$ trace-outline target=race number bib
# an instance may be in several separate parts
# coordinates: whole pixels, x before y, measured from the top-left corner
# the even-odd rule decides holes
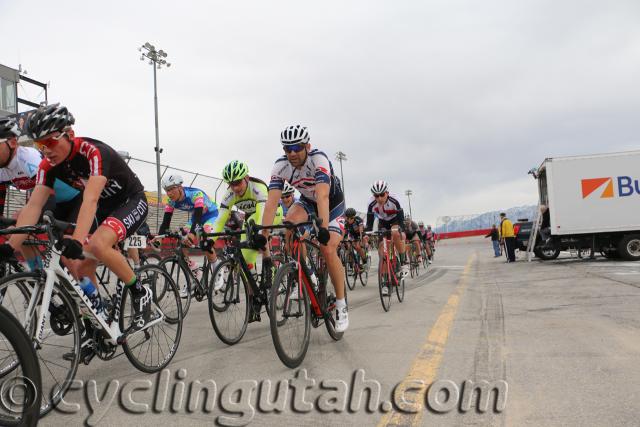
[[[147,247],[147,244],[145,236],[137,235],[131,235],[130,237],[126,238],[124,248],[127,249],[131,248],[144,249]]]

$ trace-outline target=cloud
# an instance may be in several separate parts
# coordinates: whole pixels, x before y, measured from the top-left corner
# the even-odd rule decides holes
[[[291,123],[308,124],[313,145],[332,155],[340,149],[349,155],[344,170],[348,205],[364,210],[372,181],[387,179],[393,191],[406,201],[404,190],[413,189],[413,215],[434,223],[436,216],[478,212],[535,202],[537,195],[525,171],[551,156],[637,149],[640,129],[636,115],[640,105],[640,27],[636,26],[640,8],[638,1],[473,1],[451,0],[415,2],[363,1],[316,3],[288,1],[204,2],[111,2],[98,5],[77,1],[60,4],[34,0],[27,11],[19,4],[2,3],[3,24],[0,35],[16,42],[4,48],[0,61],[9,66],[25,65],[33,78],[51,82],[49,100],[65,102],[77,117],[77,133],[98,138],[139,158],[154,160],[154,134],[152,68],[138,60],[136,48],[148,40],[168,52],[172,68],[158,71],[161,145],[164,163],[214,176],[232,159],[246,160],[255,175],[266,178],[281,151],[278,140],[280,129]],[[154,188],[153,168],[144,166],[138,171],[146,185]]]

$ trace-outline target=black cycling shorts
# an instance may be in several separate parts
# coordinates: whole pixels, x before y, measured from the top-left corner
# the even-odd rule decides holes
[[[379,219],[378,222],[378,229],[381,231],[385,230],[386,231],[390,231],[393,226],[398,226],[400,232],[404,231],[404,227],[393,220],[391,221],[387,221]]]
[[[146,222],[148,211],[148,204],[144,192],[140,192],[129,197],[123,202],[119,204],[99,207],[96,216],[98,221],[103,225],[110,228],[116,233],[119,242],[124,240],[127,237],[134,234],[142,224]]]

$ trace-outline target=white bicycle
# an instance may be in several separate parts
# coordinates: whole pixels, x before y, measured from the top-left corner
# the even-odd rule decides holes
[[[120,344],[127,357],[136,368],[144,372],[153,373],[161,370],[167,366],[177,351],[182,331],[182,316],[179,292],[171,277],[160,267],[153,265],[144,265],[137,272],[139,282],[150,287],[153,294],[150,319],[142,329],[136,331],[131,327],[133,316],[130,291],[119,280],[113,290],[111,285],[102,283],[100,291],[106,314],[100,314],[61,261],[61,256],[55,244],[76,225],[54,219],[52,213],[46,212],[43,224],[0,230],[0,235],[17,234],[30,234],[29,244],[40,247],[43,263],[43,270],[12,274],[0,280],[0,304],[18,319],[31,338],[36,349],[42,374],[43,397],[40,412],[41,416],[53,409],[65,395],[74,378],[80,361],[87,365],[95,355],[104,360],[114,359]],[[0,372],[10,369],[16,358],[2,358],[0,362]],[[162,296],[158,298],[155,289],[163,289]],[[44,233],[49,240],[39,239]]]

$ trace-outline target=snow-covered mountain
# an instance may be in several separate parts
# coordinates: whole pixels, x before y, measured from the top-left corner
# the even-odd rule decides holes
[[[510,220],[514,223],[521,219],[527,219],[531,221],[535,218],[536,208],[538,208],[534,205],[514,207],[508,209],[488,212],[471,217],[452,217],[450,222],[447,225],[439,224],[435,231],[440,232],[448,231],[448,232],[472,230],[489,228],[494,224],[499,225],[500,220],[499,215],[501,212],[505,212]]]

